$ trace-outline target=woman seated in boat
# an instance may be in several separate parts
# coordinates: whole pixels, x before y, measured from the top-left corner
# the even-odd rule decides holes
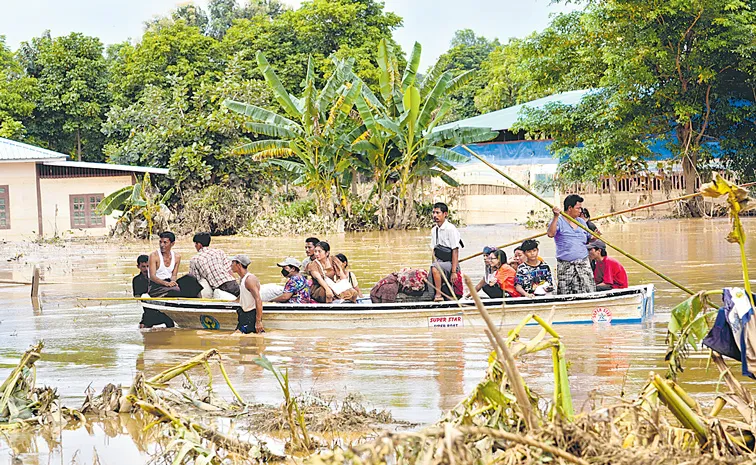
[[[353,288],[357,291],[358,297],[363,296],[359,288],[359,284],[355,274],[349,269],[348,258],[342,253],[338,253],[340,254],[336,254],[336,258],[337,258],[341,261],[343,265],[349,281]]]
[[[482,290],[491,298],[514,297],[521,297],[515,288],[515,278],[516,272],[512,267],[507,264],[507,258],[506,254],[503,250],[497,249],[489,254],[489,262],[492,272],[488,280],[482,279],[475,287],[476,291]]]
[[[281,274],[288,279],[283,289],[283,294],[272,299],[271,302],[292,303],[314,303],[310,296],[310,289],[308,280],[304,276],[300,274],[300,270],[302,263],[294,257],[289,257],[277,264],[281,269]]]
[[[553,292],[553,277],[550,267],[539,256],[539,243],[535,240],[531,239],[523,242],[520,248],[522,249],[525,255],[525,261],[518,266],[515,281],[515,287],[519,294],[531,298],[537,295],[545,295]]]
[[[307,270],[312,278],[311,297],[316,301],[322,303],[330,303],[335,299],[342,299],[347,301],[356,302],[358,295],[356,290],[349,284],[348,277],[340,260],[334,256],[330,256],[330,245],[324,241],[320,241],[315,247],[313,256],[314,260],[308,265]]]

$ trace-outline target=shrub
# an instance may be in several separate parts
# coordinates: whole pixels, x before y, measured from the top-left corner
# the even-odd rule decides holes
[[[180,215],[180,228],[183,232],[208,231],[214,235],[225,235],[236,234],[245,228],[256,212],[261,209],[260,202],[242,189],[219,185],[211,185],[199,191],[188,194],[184,198],[182,211]]]

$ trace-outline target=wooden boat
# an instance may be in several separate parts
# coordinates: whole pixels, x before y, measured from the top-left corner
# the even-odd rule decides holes
[[[346,329],[361,328],[432,327],[451,328],[483,324],[472,301],[452,302],[405,302],[372,304],[368,298],[357,303],[311,304],[265,303],[263,320],[266,330]],[[482,302],[502,325],[515,325],[528,314],[547,315],[552,307],[556,308],[554,324],[571,324],[606,323],[614,324],[642,322],[654,313],[654,284],[648,284],[610,291],[571,295],[544,296],[531,298],[486,299]],[[233,331],[237,324],[238,303],[233,302],[225,303],[185,300],[154,300],[141,302],[143,308],[161,311],[173,319],[177,326],[184,328]],[[506,306],[502,314],[502,299]]]

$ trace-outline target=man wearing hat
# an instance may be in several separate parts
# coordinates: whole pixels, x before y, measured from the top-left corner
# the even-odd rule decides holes
[[[231,263],[231,270],[241,278],[239,287],[240,291],[239,297],[239,301],[241,308],[237,309],[238,323],[235,331],[245,334],[265,332],[262,322],[263,307],[260,292],[260,280],[254,275],[247,272],[247,268],[251,262],[248,256],[241,254],[233,257]]]
[[[625,268],[615,259],[607,256],[606,245],[603,241],[598,240],[588,244],[587,247],[590,260],[595,261],[594,278],[597,291],[605,291],[615,289],[623,289],[628,287],[628,279]]]
[[[281,274],[288,279],[284,289],[283,294],[271,300],[272,302],[291,303],[313,303],[310,294],[309,281],[299,273],[303,263],[293,257],[289,257],[276,265],[281,267]]]

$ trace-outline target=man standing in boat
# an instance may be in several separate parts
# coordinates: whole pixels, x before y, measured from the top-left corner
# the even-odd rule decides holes
[[[206,280],[212,290],[219,289],[231,294],[236,297],[239,297],[240,293],[239,285],[231,274],[231,264],[223,251],[209,247],[211,239],[210,233],[204,232],[194,234],[193,241],[198,254],[193,257],[190,261],[190,275],[197,279],[197,281]]]
[[[586,246],[592,237],[590,234],[562,216],[559,208],[555,206],[553,210],[554,216],[547,230],[547,235],[555,240],[557,264],[557,294],[577,294],[591,292],[595,292],[596,288]],[[567,196],[564,201],[564,213],[587,228],[587,222],[581,217],[583,198],[575,194]]]
[[[176,297],[181,296],[181,291],[177,282],[177,277],[181,256],[172,250],[175,243],[175,235],[171,232],[167,231],[159,234],[159,249],[151,253],[149,257],[149,292],[150,297]]]
[[[260,281],[255,275],[248,272],[247,269],[251,261],[248,256],[240,254],[233,257],[231,263],[232,271],[241,277],[240,286],[239,304],[241,308],[237,309],[238,323],[235,331],[245,334],[264,332],[262,321],[263,310],[262,299],[260,295]]]
[[[434,301],[443,301],[446,293],[446,298],[451,298],[451,292],[458,296],[462,296],[461,273],[459,266],[459,249],[464,246],[458,230],[448,219],[448,206],[444,203],[439,202],[433,205],[432,218],[435,224],[431,231],[431,245],[433,252],[431,271],[434,290]],[[454,289],[450,291],[446,285],[447,279]],[[447,276],[445,280],[441,273]]]

